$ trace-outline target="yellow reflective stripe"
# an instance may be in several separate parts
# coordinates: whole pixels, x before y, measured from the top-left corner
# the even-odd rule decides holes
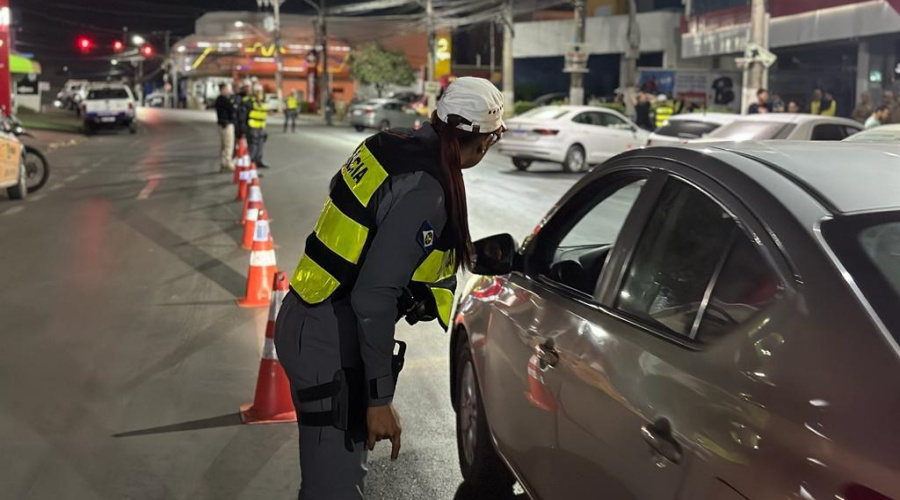
[[[315,232],[319,240],[323,243],[332,251],[351,263],[356,264],[362,252],[368,233],[368,229],[352,219],[339,210],[329,198],[326,202],[325,206],[315,227]]]
[[[454,253],[452,250],[448,251],[433,250],[419,266],[415,271],[412,278],[413,281],[428,283],[432,283],[440,281],[454,275],[455,273]]]
[[[291,286],[300,296],[303,300],[309,304],[316,304],[325,300],[333,294],[340,284],[337,280],[305,254],[298,264],[291,282]]]
[[[363,143],[346,163],[342,169],[343,180],[363,206],[367,206],[373,195],[388,176],[387,172]]]
[[[438,313],[438,319],[442,327],[446,329],[449,325],[454,295],[452,291],[442,288],[431,287],[431,290],[434,297]]]

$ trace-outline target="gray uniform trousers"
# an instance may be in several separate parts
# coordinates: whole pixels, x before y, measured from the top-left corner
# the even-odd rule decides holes
[[[263,164],[263,153],[265,128],[255,128],[247,127],[247,133],[248,147],[251,158],[251,161],[255,162],[258,166]]]
[[[285,298],[276,321],[276,346],[279,358],[290,380],[292,392],[330,382],[334,379],[335,373],[343,367],[361,367],[356,320],[348,299],[307,308],[292,291]],[[313,427],[300,425],[300,461],[302,478],[300,500],[359,500],[364,498],[367,453],[364,429],[357,429],[351,441],[352,449],[348,450],[345,432],[334,427]],[[299,404],[295,397],[294,403],[299,413],[331,410],[330,399]]]

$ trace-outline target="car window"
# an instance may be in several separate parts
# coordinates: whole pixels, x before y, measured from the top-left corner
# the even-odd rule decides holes
[[[814,126],[813,131],[811,136],[811,140],[816,141],[841,141],[846,137],[843,126],[836,124],[819,124]]]
[[[568,230],[555,247],[548,277],[552,280],[589,295],[593,295],[600,273],[630,211],[636,200],[645,181],[641,179],[629,183],[608,194],[588,203],[577,222]]]
[[[107,88],[103,89],[94,89],[89,91],[87,99],[91,100],[108,99],[125,99],[129,98],[128,92],[123,88]]]
[[[715,123],[687,120],[669,120],[668,124],[656,130],[655,134],[671,137],[675,137],[685,139],[696,139],[708,134],[717,129],[720,125]]]
[[[522,114],[517,117],[521,118],[525,118],[537,120],[554,120],[559,118],[566,114],[569,111],[556,107],[549,106],[545,107],[539,107]]]
[[[736,229],[735,236],[719,273],[715,280],[714,286],[695,337],[701,343],[712,343],[739,325],[749,321],[778,297],[782,289],[780,280],[750,239],[744,234]]]
[[[848,126],[844,126],[845,137],[849,137],[854,135],[861,131],[861,129],[852,126]]]
[[[756,121],[751,121],[736,121],[721,127],[710,133],[707,137],[711,138],[736,141],[749,140],[762,140],[775,138],[788,124],[778,122]]]
[[[594,124],[590,113],[585,112],[577,114],[575,117],[571,118],[573,122],[581,124],[589,124],[587,125]]]
[[[698,190],[678,181],[669,180],[638,243],[616,303],[615,307],[650,324],[686,337],[691,335],[707,288],[733,236],[736,226],[732,218],[714,201]]]
[[[630,129],[631,125],[621,118],[613,114],[609,113],[598,113],[601,125],[611,128],[618,129]]]

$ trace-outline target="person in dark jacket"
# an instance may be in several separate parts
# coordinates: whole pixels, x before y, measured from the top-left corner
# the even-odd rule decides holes
[[[242,138],[246,138],[247,128],[247,120],[249,112],[249,105],[250,85],[244,82],[238,88],[238,92],[232,96],[236,111],[235,122],[235,143]]]
[[[408,322],[436,320],[445,328],[449,323],[458,267],[470,267],[472,247],[468,226],[463,170],[477,165],[502,134],[503,96],[491,82],[480,78],[460,77],[448,86],[430,122],[417,130],[390,130],[366,139],[333,178],[328,199],[298,264],[276,322],[275,343],[279,359],[289,379],[300,426],[301,500],[360,500],[364,498],[367,453],[381,440],[391,440],[391,459],[397,459],[401,445],[401,424],[392,403],[399,369],[394,354],[396,320],[406,317]]]
[[[220,172],[227,172],[235,170],[233,158],[235,141],[235,131],[236,111],[234,103],[231,97],[231,87],[224,83],[219,85],[219,89],[220,93],[215,102],[215,106],[221,142],[220,157]]]

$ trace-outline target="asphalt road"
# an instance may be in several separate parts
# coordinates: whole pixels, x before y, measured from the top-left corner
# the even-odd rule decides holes
[[[142,110],[143,124],[138,134],[102,134],[80,144],[49,152],[54,176],[43,190],[22,203],[0,199],[0,418],[0,498],[25,499],[133,498],[294,499],[299,482],[296,426],[290,424],[241,426],[237,407],[253,398],[267,311],[237,308],[233,300],[243,294],[249,255],[238,247],[242,231],[230,176],[217,174],[217,134],[212,113]],[[389,462],[389,446],[379,446],[370,458],[369,499],[462,499],[448,380],[447,337],[434,324],[413,328],[402,325],[397,334],[411,345],[395,402],[404,422],[403,449],[399,461]],[[306,124],[289,136],[274,127],[265,153],[270,166],[261,182],[281,269],[292,271],[325,198],[328,180],[365,135],[351,130]],[[508,159],[490,154],[482,164],[465,174],[474,237],[508,231],[521,240],[578,177],[561,173],[558,167],[537,165],[527,173],[515,172]]]

